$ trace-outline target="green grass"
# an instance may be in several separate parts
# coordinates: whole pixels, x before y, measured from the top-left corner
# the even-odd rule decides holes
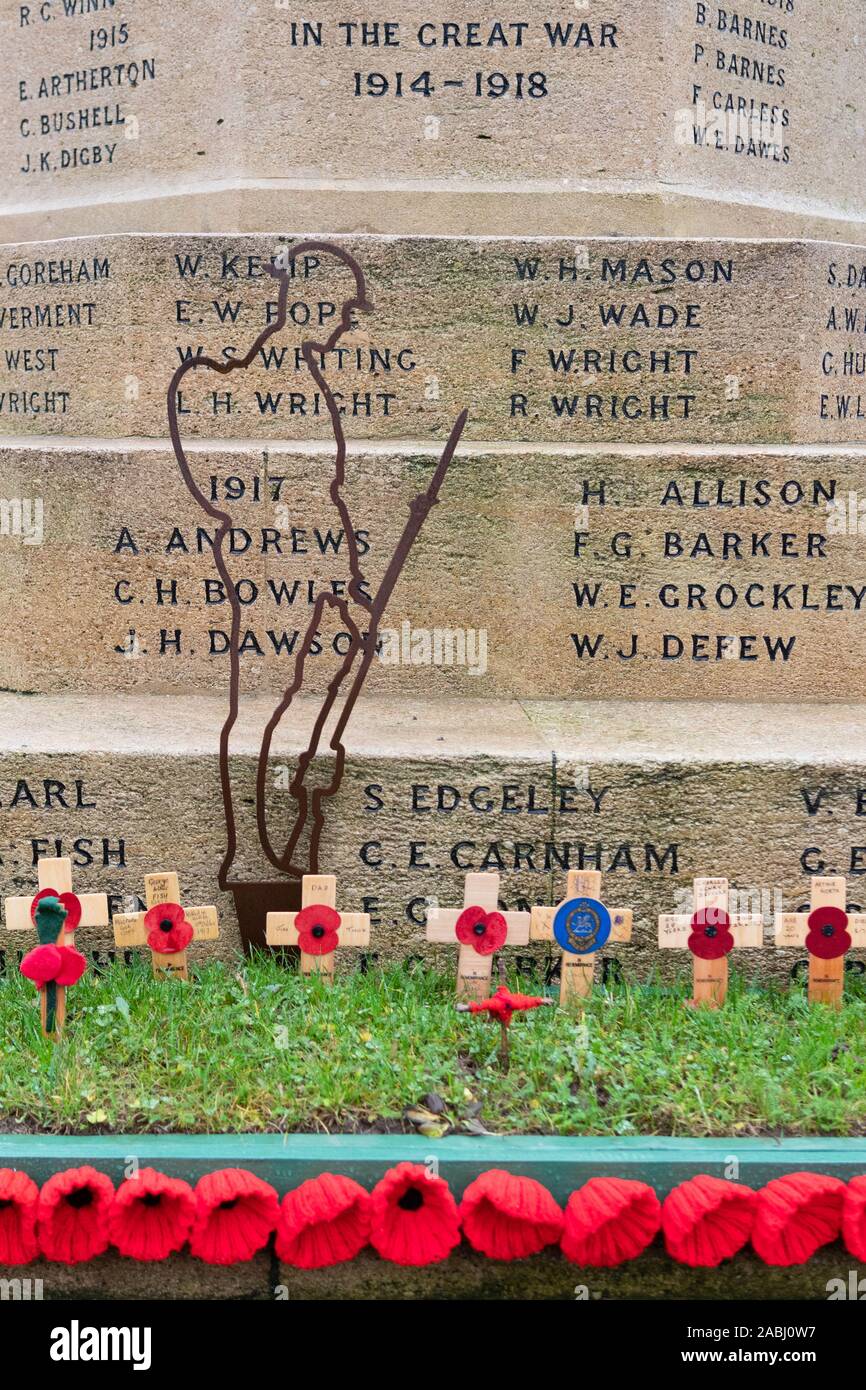
[[[66,1037],[56,1047],[40,1037],[34,989],[14,971],[0,981],[0,1129],[59,1132],[412,1131],[403,1112],[431,1095],[434,1129],[553,1134],[636,1135],[866,1134],[866,990],[850,981],[842,1013],[806,1006],[803,990],[748,989],[735,979],[724,1012],[684,1010],[685,982],[678,990],[620,985],[597,991],[585,1013],[551,1008],[517,1018],[511,1028],[512,1061],[507,1075],[497,1068],[498,1025],[454,1010],[452,975],[419,968],[410,973],[396,966],[341,976],[332,990],[262,959],[232,967],[216,962],[197,969],[195,982],[155,981],[144,963],[89,973],[71,993]]]

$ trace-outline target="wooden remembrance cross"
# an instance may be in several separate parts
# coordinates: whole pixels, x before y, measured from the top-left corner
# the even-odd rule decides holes
[[[333,982],[336,949],[344,947],[364,947],[370,944],[370,915],[365,913],[341,913],[336,910],[336,876],[315,874],[302,876],[302,907],[300,912],[268,912],[266,919],[266,941],[271,946],[300,946],[300,973],[307,975],[319,974],[329,983]]]
[[[847,913],[846,882],[844,876],[813,876],[811,880],[810,913],[778,913],[775,919],[776,945],[782,947],[805,947],[809,953],[808,999],[813,1003],[825,1003],[837,1008],[841,1007],[844,985],[845,955],[852,946],[866,947],[866,913],[851,914]]]
[[[725,1001],[728,983],[728,953],[734,948],[759,948],[763,946],[763,918],[761,914],[728,915],[729,885],[726,878],[695,878],[694,883],[694,912],[691,916],[686,914],[662,914],[658,920],[658,944],[661,949],[690,949],[693,957],[693,997],[686,1002],[691,1007],[704,1006],[718,1009]]]
[[[219,936],[218,914],[215,906],[181,907],[178,875],[174,872],[145,874],[145,890],[146,912],[114,915],[113,920],[115,943],[120,949],[150,944],[153,971],[188,979],[187,945],[189,940],[213,940]],[[172,939],[185,924],[188,930],[183,933],[187,944],[171,950]],[[159,939],[159,934],[163,935],[170,949],[154,950],[153,942]]]
[[[38,899],[52,894],[56,895],[67,909],[67,920],[57,945],[73,945],[72,933],[77,926],[109,926],[108,896],[103,893],[77,894],[73,893],[71,860],[67,858],[42,858],[37,863],[38,891],[34,897],[10,897],[5,900],[5,925],[8,930],[17,931],[34,930],[35,907]]]
[[[596,955],[607,942],[627,942],[631,940],[633,917],[632,909],[609,909],[602,903],[602,873],[595,870],[570,870],[567,875],[566,898],[556,906],[532,907],[530,933],[533,940],[555,940],[562,948],[560,999],[563,1004],[572,996],[586,997],[591,994],[594,980]]]
[[[464,883],[464,903],[462,909],[443,909],[437,906],[428,912],[426,935],[428,941],[443,944],[459,943],[457,978],[457,996],[462,999],[485,1000],[490,994],[493,954],[504,945],[526,945],[530,938],[530,914],[523,912],[500,912],[498,908],[500,877],[496,871],[467,873]]]

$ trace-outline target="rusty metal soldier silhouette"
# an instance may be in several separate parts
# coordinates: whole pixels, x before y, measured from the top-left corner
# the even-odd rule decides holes
[[[297,903],[302,874],[317,873],[326,802],[338,792],[345,766],[344,732],[376,651],[377,637],[382,615],[414,542],[433,507],[467,420],[466,409],[457,418],[427,488],[412,499],[405,525],[378,587],[372,591],[362,568],[362,556],[344,492],[346,445],[340,409],[325,377],[323,363],[343,335],[353,327],[356,314],[370,312],[363,270],[350,253],[326,241],[310,240],[291,247],[266,269],[278,284],[277,311],[243,356],[210,357],[193,354],[178,366],[168,387],[167,406],[171,442],[183,480],[195,502],[217,524],[212,555],[231,608],[229,659],[229,707],[219,740],[219,766],[226,825],[226,848],[218,873],[220,888],[233,890],[245,944],[263,944],[265,911]],[[249,368],[266,341],[286,327],[289,283],[297,264],[309,257],[330,256],[350,270],[354,281],[353,293],[343,301],[336,325],[323,343],[306,338],[301,345],[302,358],[326,404],[335,442],[328,493],[346,543],[350,578],[344,593],[322,591],[317,595],[293,663],[292,676],[263,728],[258,756],[255,797],[256,827],[262,853],[280,877],[261,883],[240,881],[232,875],[239,842],[230,764],[230,739],[239,713],[241,607],[230,570],[226,542],[235,523],[231,514],[203,491],[194,476],[181,439],[178,418],[179,391],[187,373],[209,371],[224,375]],[[275,732],[303,687],[307,665],[323,623],[337,615],[349,639],[320,699],[307,743],[299,755],[288,791],[295,808],[286,836],[278,844],[269,827],[268,764]]]

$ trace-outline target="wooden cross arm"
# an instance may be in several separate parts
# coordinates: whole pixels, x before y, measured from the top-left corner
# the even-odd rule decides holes
[[[530,915],[530,939],[550,941],[554,940],[553,927],[553,921],[558,907],[552,906],[533,906]]]
[[[658,946],[663,949],[687,949],[692,929],[692,914],[661,914],[658,919]],[[730,917],[730,929],[737,949],[763,947],[763,917],[759,914],[736,914]]]
[[[201,940],[205,941],[218,939],[219,935],[218,913],[216,906],[205,906],[191,907],[184,910],[185,919],[193,929],[193,938],[197,941]]]
[[[371,919],[368,913],[341,913],[341,922],[338,931],[338,939],[339,947],[364,947],[370,944]],[[269,945],[278,946],[297,946],[299,942],[299,934],[296,925],[297,913],[269,912],[266,917],[266,940]]]
[[[805,947],[806,938],[808,933],[808,913],[778,913],[775,918],[775,944],[779,947]],[[852,948],[866,948],[866,913],[849,914],[847,929],[852,939]]]
[[[112,920],[115,944],[122,948],[145,945],[147,941],[147,932],[144,924],[145,912],[129,914],[116,914]]]
[[[611,929],[609,941],[620,943],[630,942],[632,937],[633,919],[633,911],[629,909],[610,909]]]
[[[426,933],[426,939],[431,942],[442,944],[458,944],[455,932],[457,921],[465,909],[446,909],[434,908],[428,914]],[[504,917],[507,929],[506,944],[513,945],[526,945],[530,939],[530,913],[513,911],[499,913]]]
[[[5,900],[5,928],[12,931],[35,930],[31,912],[31,907],[35,894],[25,897],[10,897]],[[109,912],[107,895],[99,893],[77,895],[82,911],[80,926],[109,926]]]

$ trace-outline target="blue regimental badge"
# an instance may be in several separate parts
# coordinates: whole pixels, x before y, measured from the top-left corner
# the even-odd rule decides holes
[[[603,947],[609,938],[612,924],[609,911],[599,902],[586,896],[567,901],[559,907],[554,917],[553,930],[555,938],[564,951],[582,955],[594,953]]]

